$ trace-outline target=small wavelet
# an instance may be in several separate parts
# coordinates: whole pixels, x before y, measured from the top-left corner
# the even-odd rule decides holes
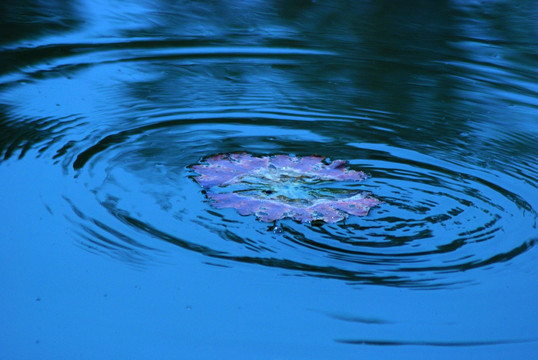
[[[60,155],[66,152],[72,143],[65,140],[71,130],[83,125],[83,117],[80,115],[57,117],[50,116],[38,118],[26,118],[15,116],[8,116],[9,112],[9,106],[8,108],[0,113],[0,123],[2,127],[2,131],[0,135],[0,158],[6,160],[13,157],[23,158],[28,151],[37,151],[37,156],[62,143],[62,149],[58,150]]]
[[[515,339],[483,340],[470,340],[460,341],[456,340],[452,341],[440,340],[439,341],[433,340],[385,340],[377,339],[337,339],[336,342],[347,344],[360,345],[389,346],[422,346],[445,347],[466,347],[489,346],[536,342],[536,339]]]

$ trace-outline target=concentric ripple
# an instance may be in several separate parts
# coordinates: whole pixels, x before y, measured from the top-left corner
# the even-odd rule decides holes
[[[337,53],[304,46],[288,47],[217,46],[211,41],[193,45],[186,41],[141,39],[137,41],[90,44],[65,44],[7,49],[6,55],[22,57],[17,71],[8,69],[0,78],[2,95],[0,152],[5,162],[33,154],[61,169],[63,184],[49,193],[63,199],[62,205],[45,202],[48,209],[64,213],[79,244],[89,251],[108,255],[139,266],[179,250],[199,254],[202,261],[229,268],[240,263],[265,266],[287,274],[333,278],[357,284],[376,284],[414,288],[433,288],[480,282],[482,272],[500,271],[523,256],[538,240],[536,204],[536,157],[525,154],[536,142],[523,131],[511,132],[497,126],[480,133],[483,117],[468,121],[454,115],[453,121],[398,119],[390,112],[358,108],[352,95],[365,84],[347,84],[350,73],[339,70],[353,64],[349,57],[339,58]],[[303,159],[316,154],[344,161],[350,172],[364,171],[368,181],[352,182],[339,189],[317,188],[315,196],[340,193],[348,195],[372,194],[384,204],[360,209],[358,216],[345,217],[340,207],[338,216],[321,224],[308,222],[316,217],[295,216],[270,225],[226,207],[214,208],[210,196],[195,181],[193,167],[214,154],[247,153],[263,158],[286,153]],[[477,161],[488,142],[494,146],[488,155],[499,158]],[[295,200],[302,200],[310,185],[293,189]],[[335,78],[345,79],[332,89],[326,86]],[[437,133],[439,138],[425,140],[423,135]],[[446,136],[434,128],[441,125],[449,132]],[[264,219],[279,220],[285,212]],[[360,73],[367,73],[369,64],[364,63]],[[332,104],[334,95],[342,104]],[[278,189],[279,196],[290,189]]]
[[[76,151],[73,158],[78,178],[108,215],[105,219],[70,218],[77,224],[90,222],[94,239],[93,244],[102,243],[109,248],[126,246],[141,252],[140,244],[160,248],[152,239],[158,239],[204,255],[213,265],[232,266],[234,262],[256,264],[280,269],[293,274],[337,278],[353,283],[365,283],[422,288],[444,287],[479,281],[481,270],[502,269],[502,265],[533,247],[536,241],[537,213],[525,196],[499,185],[503,183],[524,185],[509,175],[442,160],[411,151],[385,145],[349,143],[343,150],[348,153],[368,153],[367,157],[347,159],[351,169],[361,169],[372,176],[368,181],[360,183],[360,190],[374,193],[383,203],[382,207],[373,208],[368,217],[350,218],[344,222],[318,225],[281,220],[274,226],[238,214],[232,209],[215,209],[205,197],[202,190],[191,178],[195,175],[190,167],[209,153],[230,152],[231,148],[240,149],[246,138],[251,138],[250,119],[235,119],[236,125],[219,124],[209,120],[189,124],[165,123],[108,136],[106,142]],[[322,150],[326,142],[313,143],[308,133],[296,140],[306,147],[316,147]],[[258,130],[268,138],[282,130],[277,127],[259,126]],[[224,148],[212,139],[216,136],[230,147]],[[88,213],[71,202],[72,207],[80,213]]]

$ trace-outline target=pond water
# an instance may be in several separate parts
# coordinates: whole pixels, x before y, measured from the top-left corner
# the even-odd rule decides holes
[[[330,1],[132,1],[8,1],[0,5],[0,200],[0,288],[0,353],[8,359],[107,358],[211,359],[444,358],[529,358],[538,352],[538,273],[536,269],[538,232],[538,4],[534,1]],[[257,155],[325,156],[327,161],[344,160],[350,171],[364,171],[368,179],[315,190],[316,184],[288,182],[282,194],[367,193],[382,201],[365,216],[350,216],[341,222],[300,222],[287,218],[269,223],[229,208],[216,208],[195,178],[193,167],[216,154],[243,153]]]

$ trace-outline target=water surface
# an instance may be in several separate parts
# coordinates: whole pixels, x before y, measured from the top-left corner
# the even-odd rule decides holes
[[[134,4],[84,0],[73,2],[8,1],[0,13],[2,35],[0,57],[0,177],[3,205],[1,209],[2,318],[10,320],[1,329],[0,346],[6,358],[54,358],[76,354],[80,358],[175,358],[182,353],[188,358],[353,358],[357,355],[380,358],[528,357],[538,351],[536,246],[538,239],[538,71],[538,9],[534,1],[348,2],[193,2],[145,1]],[[214,154],[245,152],[258,156],[287,154],[347,161],[350,169],[367,172],[368,180],[346,186],[346,191],[367,191],[383,202],[365,217],[351,217],[335,224],[299,223],[287,218],[271,225],[229,209],[215,209],[194,179],[193,167]]]

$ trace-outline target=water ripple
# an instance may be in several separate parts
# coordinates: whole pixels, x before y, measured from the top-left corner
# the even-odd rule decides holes
[[[175,60],[183,59],[189,63],[196,59],[206,59],[219,62],[240,61],[240,59],[257,59],[262,62],[264,58],[273,63],[285,63],[294,59],[301,60],[338,55],[332,51],[293,47],[283,47],[225,46],[213,41],[209,42],[204,47],[202,42],[170,40],[143,39],[135,40],[130,39],[123,42],[48,44],[39,46],[7,48],[0,53],[2,62],[8,64],[4,70],[7,74],[0,77],[0,84],[6,85],[32,79],[41,79],[49,73],[53,74],[57,71],[75,71],[85,67],[123,62],[151,62]],[[20,70],[15,73],[9,73],[14,70]]]
[[[292,41],[274,41],[273,46],[240,46],[210,40],[138,39],[16,46],[0,51],[5,68],[1,75],[0,154],[5,162],[31,154],[62,165],[61,188],[50,190],[66,203],[51,210],[63,214],[82,248],[140,266],[180,250],[196,254],[208,264],[229,267],[247,264],[266,267],[287,274],[338,279],[353,284],[374,284],[414,288],[443,288],[481,282],[483,273],[500,272],[517,261],[526,261],[538,238],[537,221],[535,128],[529,120],[536,109],[536,87],[528,80],[534,69],[507,60],[500,63],[471,56],[434,58],[413,62],[394,73],[384,73],[398,63],[377,55],[382,67],[357,56],[352,48],[342,53]],[[362,183],[345,185],[359,192],[369,192],[384,202],[367,216],[333,224],[298,224],[288,219],[269,226],[229,209],[213,209],[193,177],[191,166],[212,154],[244,152],[262,156],[276,154],[319,155],[348,161],[352,169],[365,171],[370,177]],[[519,113],[508,130],[503,116],[490,119],[482,110],[501,109],[516,96]],[[450,91],[428,100],[433,85],[448,79]],[[403,98],[389,106],[375,99]],[[464,46],[470,39],[453,38],[455,46]],[[468,120],[465,111],[481,112]]]
[[[277,126],[262,125],[254,119],[241,118],[220,123],[214,119],[198,119],[194,121],[165,121],[110,135],[89,146],[71,152],[71,166],[97,202],[111,217],[106,220],[91,219],[92,227],[125,228],[124,232],[142,235],[212,258],[222,266],[230,266],[230,262],[255,264],[280,269],[293,274],[334,278],[357,284],[377,284],[415,288],[441,288],[479,282],[480,271],[497,269],[533,248],[538,238],[536,209],[525,198],[530,189],[525,183],[506,174],[471,166],[466,166],[400,148],[370,143],[349,143],[342,151],[348,154],[359,153],[367,156],[348,158],[351,168],[368,172],[371,177],[363,183],[350,185],[372,193],[384,202],[366,217],[333,224],[298,224],[288,219],[269,226],[248,216],[240,216],[232,210],[212,208],[195,182],[189,166],[196,163],[209,154],[241,150],[248,137],[251,143],[259,142],[266,155],[269,147],[278,152],[290,147],[290,139],[283,140],[285,133]],[[331,155],[330,137],[315,137],[311,132],[290,131],[301,148],[316,148],[319,153]],[[253,127],[265,135],[257,140],[252,137]],[[125,245],[141,251],[140,246],[127,241]],[[270,141],[271,133],[284,144],[278,146],[279,140]],[[511,190],[499,184],[512,184]],[[126,242],[117,235],[115,241]]]

